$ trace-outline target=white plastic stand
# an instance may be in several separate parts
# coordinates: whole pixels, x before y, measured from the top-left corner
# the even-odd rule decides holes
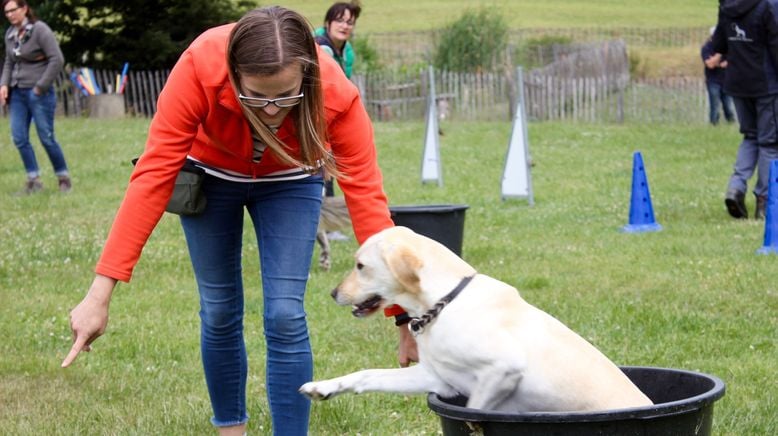
[[[530,169],[530,160],[525,105],[523,73],[522,68],[518,66],[517,77],[518,99],[505,164],[501,187],[501,195],[503,200],[511,198],[527,199],[530,206],[534,205],[534,197],[532,187]]]
[[[432,182],[436,182],[439,186],[443,186],[439,145],[439,131],[435,89],[434,69],[431,65],[428,70],[430,91],[428,95],[424,149],[421,172],[422,183]]]

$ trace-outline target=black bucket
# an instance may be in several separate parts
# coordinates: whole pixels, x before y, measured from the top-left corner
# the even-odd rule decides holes
[[[597,435],[604,436],[656,436],[687,435],[710,436],[713,419],[713,403],[724,395],[725,385],[719,378],[705,374],[677,369],[642,367],[621,367],[623,373],[656,404],[650,406],[594,412],[546,412],[513,414],[465,408],[467,398],[461,396],[451,399],[442,399],[435,394],[428,395],[428,406],[441,417],[443,436],[469,436],[475,434],[489,436],[503,435],[538,436],[542,435],[571,436]]]
[[[464,228],[465,211],[469,209],[467,205],[415,205],[413,206],[394,206],[390,207],[391,218],[396,226],[405,226],[416,232],[439,242],[461,257]]]

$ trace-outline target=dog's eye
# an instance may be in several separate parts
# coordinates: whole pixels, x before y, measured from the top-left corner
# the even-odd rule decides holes
[[[364,266],[365,265],[360,262],[359,261],[356,265],[356,267],[358,270],[362,270]]]

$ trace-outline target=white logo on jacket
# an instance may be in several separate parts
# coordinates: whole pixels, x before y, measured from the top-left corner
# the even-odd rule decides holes
[[[735,36],[733,37],[729,37],[729,40],[734,41],[749,42],[754,41],[746,36],[746,32],[735,23],[732,23],[731,27],[735,32]]]

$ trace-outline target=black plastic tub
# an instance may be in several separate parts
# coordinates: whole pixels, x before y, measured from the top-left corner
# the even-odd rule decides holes
[[[514,414],[477,410],[464,407],[468,398],[442,399],[435,394],[428,395],[428,406],[441,417],[443,436],[500,435],[533,436],[537,435],[574,436],[608,435],[617,436],[665,436],[710,435],[713,421],[713,403],[725,394],[725,384],[718,378],[710,375],[684,370],[647,367],[621,367],[622,371],[654,402],[654,406],[611,410],[599,412],[553,413],[520,413]]]
[[[469,209],[467,205],[411,205],[407,206],[390,206],[391,218],[396,225],[407,227],[414,231],[437,241],[444,245],[459,256],[462,256],[462,248],[464,229],[465,211]]]

